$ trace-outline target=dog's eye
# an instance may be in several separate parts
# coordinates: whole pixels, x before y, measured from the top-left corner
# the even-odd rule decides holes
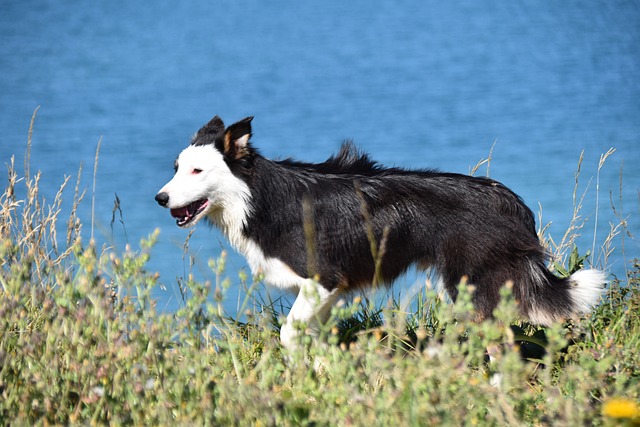
[[[195,167],[192,171],[192,174],[198,174],[202,172],[202,169],[196,168]]]

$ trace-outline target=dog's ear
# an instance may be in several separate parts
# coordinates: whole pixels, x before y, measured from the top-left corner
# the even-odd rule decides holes
[[[207,134],[218,134],[224,131],[225,127],[224,123],[220,117],[216,115],[198,132],[202,131]]]
[[[253,117],[247,117],[231,125],[225,130],[222,142],[222,146],[218,147],[226,157],[237,160],[242,158],[250,152],[251,123]]]
[[[197,132],[191,143],[193,145],[201,145],[212,144],[220,134],[224,131],[225,127],[223,122],[221,118],[216,115],[205,125],[201,128]]]

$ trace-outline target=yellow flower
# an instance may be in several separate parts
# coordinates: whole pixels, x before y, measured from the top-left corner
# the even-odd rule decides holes
[[[624,398],[612,398],[604,402],[602,411],[605,416],[613,418],[632,419],[640,418],[640,406],[632,400]]]

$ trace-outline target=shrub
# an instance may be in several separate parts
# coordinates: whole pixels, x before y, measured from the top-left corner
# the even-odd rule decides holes
[[[84,242],[76,208],[83,198],[76,187],[71,215],[65,220],[66,242],[60,246],[57,232],[65,180],[51,204],[38,193],[39,174],[18,179],[12,160],[5,189],[0,199],[0,421],[6,425],[60,424],[183,425],[610,425],[620,422],[637,423],[640,388],[640,262],[633,262],[625,280],[613,279],[605,302],[583,320],[542,330],[519,322],[509,287],[505,288],[495,320],[474,324],[469,289],[463,284],[456,304],[442,304],[437,295],[426,288],[417,295],[411,315],[397,302],[381,306],[359,297],[336,306],[320,343],[306,342],[299,354],[283,354],[278,341],[278,310],[250,294],[256,300],[243,323],[225,315],[221,305],[227,285],[224,254],[209,263],[217,278],[215,283],[200,283],[187,276],[183,282],[185,303],[175,314],[157,313],[151,291],[158,283],[158,276],[145,267],[159,232],[141,241],[137,249],[98,248],[93,241]],[[575,247],[566,264],[556,260],[559,273],[569,273],[585,260]],[[18,200],[15,187],[23,181],[25,198]]]

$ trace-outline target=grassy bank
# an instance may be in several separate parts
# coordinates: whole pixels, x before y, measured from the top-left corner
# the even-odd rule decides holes
[[[253,302],[243,324],[231,319],[222,310],[226,277],[238,275],[224,270],[224,257],[209,262],[218,279],[213,283],[200,283],[184,278],[190,295],[181,309],[172,315],[156,313],[150,290],[159,285],[156,273],[145,270],[157,233],[141,241],[138,248],[101,248],[83,238],[82,224],[74,213],[81,198],[76,187],[71,214],[61,219],[62,190],[49,202],[38,193],[39,175],[18,177],[12,164],[0,203],[0,420],[3,425],[99,424],[134,425],[504,425],[631,425],[640,421],[640,264],[631,262],[626,278],[612,278],[605,300],[590,317],[543,331],[518,322],[508,288],[495,320],[475,325],[468,293],[463,290],[456,305],[442,303],[436,294],[424,290],[411,305],[418,309],[408,314],[398,302],[378,307],[360,298],[340,304],[324,331],[324,345],[309,345],[299,354],[285,357],[278,342],[279,309]],[[584,261],[577,250],[569,257],[574,228],[559,245],[549,244],[559,254],[556,267],[559,273],[571,273]],[[18,184],[26,197],[16,199]],[[311,359],[323,365],[315,371]],[[488,364],[487,348],[495,359]]]

